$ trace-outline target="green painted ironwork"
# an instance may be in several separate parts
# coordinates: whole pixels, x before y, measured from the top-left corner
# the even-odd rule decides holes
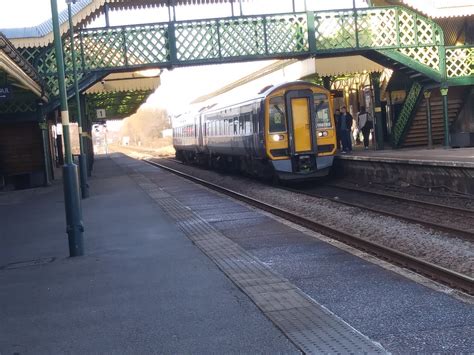
[[[33,113],[37,111],[37,96],[30,92],[25,89],[18,88],[14,88],[14,94],[11,100],[0,101],[0,115],[3,115],[13,113]]]
[[[474,85],[474,46],[458,46],[454,47],[445,47],[446,57],[446,74],[449,84],[470,85]]]
[[[407,132],[415,113],[417,105],[421,97],[422,89],[422,85],[414,81],[405,100],[399,115],[397,119],[393,128],[392,134],[393,144],[394,147],[400,147]]]
[[[473,79],[472,64],[459,63],[459,55],[472,56],[472,47],[445,49],[442,28],[433,21],[409,9],[399,6],[369,8],[252,16],[159,23],[143,25],[133,25],[79,30],[75,35],[75,46],[80,53],[77,60],[80,76],[95,70],[132,70],[150,67],[169,67],[262,59],[316,56],[335,56],[341,53],[361,53],[376,50],[426,75],[437,82],[456,80]],[[54,52],[51,45],[40,52],[27,52],[36,58],[33,62],[47,83],[51,95],[56,96],[58,91],[55,77],[56,71]],[[68,52],[69,41],[65,36],[64,41],[67,83],[71,86],[72,59]]]
[[[138,109],[146,100],[153,91],[151,90],[140,90],[138,91],[117,92],[109,93],[101,93],[87,94],[85,112],[87,117],[90,117],[93,121],[97,120],[96,115],[96,109],[106,109],[106,118],[111,119],[123,118],[134,114]],[[71,119],[77,117],[77,104],[72,100],[70,101],[71,111]]]
[[[33,101],[11,100],[6,101],[0,104],[0,114],[15,113],[32,113],[36,111],[36,102],[33,97]]]

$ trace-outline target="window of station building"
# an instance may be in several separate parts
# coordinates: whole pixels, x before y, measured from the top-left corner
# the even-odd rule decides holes
[[[322,93],[316,93],[313,95],[314,101],[314,110],[316,117],[316,124],[317,128],[328,128],[332,127],[329,107],[329,101],[327,95]]]
[[[286,120],[285,105],[284,98],[281,96],[271,98],[269,104],[270,108],[269,113],[269,133],[280,132],[286,132]]]

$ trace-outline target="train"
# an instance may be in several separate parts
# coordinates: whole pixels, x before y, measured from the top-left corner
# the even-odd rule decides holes
[[[173,142],[177,159],[184,162],[202,164],[217,169],[235,170],[259,177],[273,179],[277,181],[298,181],[312,179],[328,175],[331,168],[336,150],[336,133],[332,99],[329,91],[323,87],[305,81],[296,81],[264,87],[259,92],[248,92],[244,95],[233,96],[231,92],[202,103],[193,110],[172,118]]]

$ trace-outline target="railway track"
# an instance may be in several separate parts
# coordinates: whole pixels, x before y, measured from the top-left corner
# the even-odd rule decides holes
[[[373,212],[415,223],[423,225],[436,230],[449,233],[450,236],[463,238],[464,240],[474,241],[474,211],[466,209],[428,202],[372,191],[337,185],[326,184],[321,187],[283,188],[289,191],[297,193],[330,200],[353,207],[364,209]]]
[[[459,273],[440,266],[384,246],[358,237],[333,228],[328,226],[300,216],[291,212],[263,202],[242,194],[206,181],[153,161],[145,159],[147,163],[160,168],[231,197],[278,216],[292,222],[337,240],[385,260],[416,272],[434,280],[464,292],[470,295],[474,295],[474,278]]]

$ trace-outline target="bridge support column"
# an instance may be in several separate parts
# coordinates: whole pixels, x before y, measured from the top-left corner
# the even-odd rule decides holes
[[[380,82],[380,78],[381,74],[376,72],[370,73],[370,77],[374,93],[374,102],[375,124],[375,128],[376,150],[384,150],[384,132],[383,128],[381,104]]]
[[[37,112],[39,124],[41,130],[43,147],[44,171],[44,186],[51,186],[51,163],[49,151],[49,136],[48,127],[43,110],[43,102],[39,100],[37,108]]]
[[[427,128],[428,138],[428,148],[431,149],[433,148],[432,139],[432,123],[431,108],[431,104],[430,99],[431,93],[429,90],[425,90],[427,91],[424,91],[424,95],[426,107]]]
[[[66,219],[69,248],[70,257],[79,256],[84,255],[83,238],[83,232],[84,230],[82,218],[82,213],[79,188],[77,167],[73,162],[70,142],[69,121],[69,114],[66,91],[63,52],[59,24],[57,4],[57,0],[51,0],[51,5],[54,41],[59,87],[59,93],[61,101],[61,117],[63,129],[63,135],[66,161],[63,167],[63,181],[65,204]]]
[[[442,96],[443,108],[444,133],[444,147],[446,148],[450,147],[449,126],[448,104],[448,86],[445,84],[443,84],[440,89],[440,92]]]
[[[81,109],[81,115],[83,118],[83,123],[84,125],[83,130],[83,134],[85,153],[87,158],[86,163],[87,177],[91,177],[92,168],[93,164],[93,150],[92,137],[91,124],[86,107],[87,107],[86,95],[82,94],[80,95]]]
[[[56,136],[57,162],[56,167],[58,167],[64,165],[63,141],[62,138],[63,133],[62,132],[62,126],[61,124],[61,129],[59,132],[58,128],[59,112],[60,111],[56,110],[54,111],[56,130]]]
[[[332,78],[328,76],[326,76],[322,78],[323,80],[323,87],[328,90],[331,90],[331,84]]]
[[[75,95],[77,110],[77,119],[79,135],[79,144],[80,148],[79,163],[79,173],[80,179],[81,195],[83,199],[89,197],[89,186],[87,182],[87,158],[85,153],[83,129],[81,109],[80,95],[78,86],[76,56],[74,42],[73,24],[72,19],[72,13],[71,4],[72,3],[68,2],[68,7],[69,27],[71,46],[71,54],[73,65],[73,71],[74,83]],[[108,23],[108,17],[107,20]]]

